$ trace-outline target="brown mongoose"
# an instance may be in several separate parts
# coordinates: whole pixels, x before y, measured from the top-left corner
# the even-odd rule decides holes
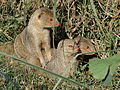
[[[46,68],[51,71],[60,75],[67,77],[70,75],[72,75],[75,70],[77,66],[77,61],[75,57],[75,56],[79,50],[78,46],[76,45],[73,39],[64,39],[66,40],[61,40],[58,45],[57,49],[51,49],[52,51],[52,57],[51,61],[47,63]]]
[[[90,40],[83,37],[77,36],[79,37],[74,38],[74,39],[76,43],[79,47],[81,52],[83,53],[96,52],[96,50],[94,46]],[[85,54],[87,55],[91,55],[95,53],[89,53],[91,54]]]
[[[18,57],[26,59],[32,64],[38,65],[40,66],[41,64],[44,68],[45,67],[45,63],[41,50],[44,49],[46,55],[49,61],[51,60],[51,56],[50,43],[50,32],[49,28],[56,27],[60,25],[57,19],[55,17],[54,19],[53,13],[50,9],[46,8],[39,8],[41,9],[37,9],[32,15],[29,21],[28,25],[16,38],[14,44],[14,48],[15,52]]]

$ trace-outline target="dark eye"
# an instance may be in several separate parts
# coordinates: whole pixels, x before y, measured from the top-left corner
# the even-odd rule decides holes
[[[43,12],[39,14],[38,17],[39,19],[44,16],[44,12]]]
[[[68,47],[74,47],[72,45],[68,45]]]
[[[89,46],[87,46],[87,49],[89,49]]]
[[[37,17],[40,19],[41,15],[41,14]]]
[[[53,21],[52,17],[50,20],[51,21]]]

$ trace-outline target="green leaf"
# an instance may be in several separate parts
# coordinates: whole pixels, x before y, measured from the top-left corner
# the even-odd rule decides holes
[[[89,70],[93,75],[94,78],[101,80],[105,79],[106,76],[106,80],[108,75],[114,76],[113,75],[114,73],[117,68],[120,64],[120,55],[115,55],[106,59],[102,59],[94,58],[96,59],[91,59],[89,63]]]
[[[110,74],[113,75],[115,71],[120,64],[120,54],[116,55],[115,55],[109,58],[108,59],[108,60],[110,64]]]
[[[109,63],[108,63],[104,60],[103,59],[99,59],[95,58],[96,59],[91,59],[89,63],[89,71],[92,73],[94,78],[99,79],[101,80],[105,78],[108,72],[109,67]]]
[[[112,85],[111,80],[112,82],[112,75],[109,73],[106,78],[103,82],[104,85],[111,86]]]

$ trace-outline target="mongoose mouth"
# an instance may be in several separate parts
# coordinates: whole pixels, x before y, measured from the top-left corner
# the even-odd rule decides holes
[[[42,29],[51,30],[52,30],[52,27],[45,27]]]
[[[76,51],[79,52],[81,51],[79,47],[73,49]]]

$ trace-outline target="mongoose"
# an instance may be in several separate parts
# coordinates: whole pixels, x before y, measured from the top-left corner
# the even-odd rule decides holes
[[[82,53],[86,53],[89,52],[87,53],[91,52],[95,52],[96,50],[94,46],[90,40],[83,37],[77,36],[79,37],[74,38],[74,39],[76,43],[79,47]],[[89,53],[91,54],[85,54],[87,55],[91,55],[95,53]]]
[[[6,4],[7,4],[7,1],[5,0],[0,0],[1,3]]]
[[[75,44],[74,40],[70,39],[64,39],[66,40],[61,40],[58,45],[57,49],[51,49],[52,51],[52,57],[51,61],[47,63],[46,68],[51,71],[63,76],[68,77],[70,75],[72,75],[75,70],[75,69],[77,66],[77,60],[75,58],[75,54],[80,51],[79,50],[78,46]]]
[[[41,51],[43,48],[44,50],[46,55],[49,61],[51,60],[51,56],[50,43],[50,32],[49,28],[56,27],[60,25],[57,19],[55,17],[54,19],[53,13],[50,9],[46,8],[39,8],[41,9],[37,9],[32,15],[30,19],[27,27],[18,35],[17,36],[14,43],[14,48],[15,52],[18,57],[26,59],[32,64],[39,65],[39,66],[42,65],[42,67],[45,67],[45,63],[46,63],[43,57],[43,55]]]

